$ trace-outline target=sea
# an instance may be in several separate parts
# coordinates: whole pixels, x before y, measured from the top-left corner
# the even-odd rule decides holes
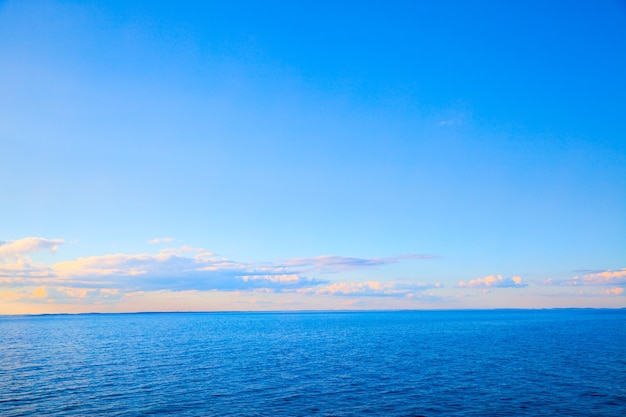
[[[0,316],[0,416],[484,416],[626,416],[626,309],[558,309],[554,310],[484,310],[430,311],[223,313],[167,313]]]

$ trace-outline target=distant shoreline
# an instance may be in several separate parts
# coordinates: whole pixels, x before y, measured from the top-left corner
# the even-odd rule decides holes
[[[127,312],[94,312],[72,313],[50,313],[28,314],[0,314],[0,318],[5,317],[18,317],[22,316],[27,317],[64,316],[111,315],[147,315],[170,314],[318,314],[322,313],[326,314],[333,313],[341,314],[350,313],[381,313],[404,312],[420,312],[424,313],[435,312],[495,312],[500,311],[504,312],[543,311],[577,311],[586,310],[609,311],[626,311],[626,307],[616,308],[586,307],[557,307],[553,308],[503,308],[449,309],[392,309],[370,310],[270,310],[266,311],[252,310],[233,310],[221,311],[217,310],[185,311],[149,311]]]

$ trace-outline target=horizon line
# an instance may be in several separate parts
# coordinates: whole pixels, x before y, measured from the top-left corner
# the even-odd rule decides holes
[[[626,307],[611,308],[609,307],[557,307],[523,308],[504,307],[500,308],[468,308],[448,309],[444,308],[440,309],[356,309],[352,310],[346,309],[327,310],[323,309],[283,310],[193,310],[183,311],[179,310],[165,311],[132,311],[110,312],[82,312],[76,313],[72,312],[62,313],[24,313],[8,314],[0,313],[0,318],[5,317],[30,316],[30,317],[45,316],[67,316],[90,315],[118,315],[141,314],[251,314],[283,314],[306,313],[370,313],[393,312],[432,312],[475,311],[535,311],[558,310],[626,310]]]

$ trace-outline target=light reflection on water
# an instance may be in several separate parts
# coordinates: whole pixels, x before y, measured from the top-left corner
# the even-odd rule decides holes
[[[487,311],[299,313],[183,313],[0,317],[0,416],[83,415],[135,416],[140,415],[247,415],[251,416],[296,415],[335,415],[340,416],[375,415],[501,415],[626,416],[626,310],[549,310],[539,311],[497,310]]]

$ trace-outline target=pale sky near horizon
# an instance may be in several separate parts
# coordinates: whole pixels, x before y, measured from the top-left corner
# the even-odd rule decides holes
[[[127,311],[610,307],[626,307],[626,3],[615,0],[591,2],[393,1],[294,2],[202,1],[8,1],[0,1],[0,248],[0,314]]]

